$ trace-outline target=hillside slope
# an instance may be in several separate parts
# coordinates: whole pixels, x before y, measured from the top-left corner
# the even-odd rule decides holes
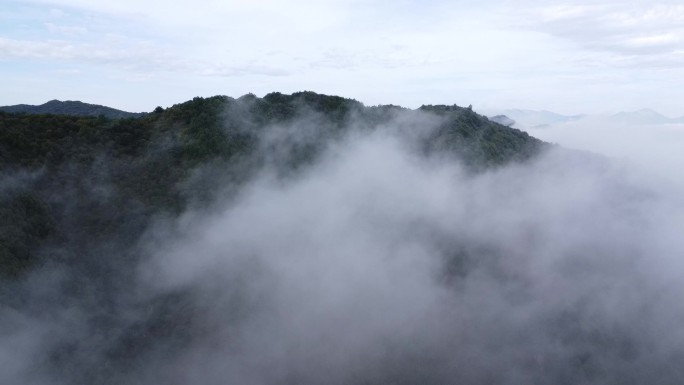
[[[521,131],[496,124],[466,108],[454,106],[424,106],[414,111],[392,106],[366,107],[354,100],[305,92],[288,95],[275,93],[259,98],[249,95],[236,99],[223,96],[199,98],[135,119],[109,119],[64,115],[33,115],[0,113],[0,172],[4,174],[5,187],[2,196],[6,213],[1,220],[4,227],[0,271],[14,276],[40,253],[42,242],[56,242],[83,247],[95,239],[137,234],[141,228],[122,228],[132,222],[144,227],[147,218],[160,210],[179,213],[188,203],[209,195],[216,188],[215,181],[196,176],[197,170],[222,163],[236,185],[267,163],[288,174],[311,162],[331,143],[355,131],[371,131],[399,119],[407,122],[405,129],[425,133],[413,143],[425,153],[444,152],[467,165],[474,171],[527,159],[540,151],[545,145]],[[271,134],[279,130],[290,136],[274,140]],[[187,187],[188,178],[200,178]],[[94,191],[106,191],[103,196],[95,196]],[[420,124],[435,126],[428,129]]]
[[[424,106],[414,111],[394,106],[367,107],[355,100],[306,92],[289,95],[273,93],[260,98],[255,96],[198,98],[136,118],[125,119],[54,114],[15,114],[0,111],[0,306],[13,314],[2,327],[32,336],[40,330],[58,330],[35,350],[27,348],[25,364],[0,377],[3,384],[44,375],[46,383],[82,383],[117,384],[142,383],[143,373],[182,358],[187,348],[211,335],[220,324],[240,321],[240,312],[251,313],[240,289],[221,291],[226,306],[236,311],[229,322],[215,319],[214,309],[222,309],[197,298],[203,292],[181,285],[159,293],[147,287],[162,274],[156,267],[153,280],[141,279],[141,273],[167,241],[161,241],[198,215],[210,217],[222,212],[222,205],[260,194],[249,191],[266,179],[278,185],[297,184],[313,175],[335,174],[334,160],[353,149],[360,148],[360,164],[350,168],[346,181],[364,177],[365,173],[392,160],[394,151],[406,152],[404,187],[383,194],[399,196],[422,183],[410,170],[424,162],[451,165],[469,175],[479,175],[512,164],[525,164],[550,146],[518,130],[499,125],[467,108],[455,106]],[[454,239],[420,221],[410,223],[410,237],[428,237],[446,261],[447,282],[465,273],[469,252],[464,246],[453,247]],[[260,261],[238,247],[246,221],[232,231],[221,231],[219,237],[236,236],[235,255],[258,270]],[[322,182],[322,189],[294,207],[304,207],[336,191],[346,191]],[[181,259],[189,264],[188,271],[203,253],[194,251]],[[276,223],[292,216],[284,214],[268,216],[267,221]],[[381,207],[369,203],[363,211],[371,213]],[[366,185],[383,176],[382,172],[360,183]],[[287,194],[279,194],[262,202],[267,208],[276,198]],[[284,238],[280,231],[261,240]],[[240,275],[219,282],[242,282]],[[380,229],[394,219],[378,219]],[[368,152],[357,143],[371,143]],[[400,370],[386,378],[397,380]],[[168,250],[170,257],[182,245]],[[295,383],[316,383],[302,378]],[[370,194],[382,193],[382,189],[371,189]],[[233,253],[232,245],[221,253]]]

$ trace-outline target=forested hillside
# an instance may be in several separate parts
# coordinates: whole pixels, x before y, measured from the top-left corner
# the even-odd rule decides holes
[[[522,132],[496,124],[468,109],[455,106],[424,106],[415,111],[392,106],[365,107],[358,101],[306,92],[289,95],[271,93],[260,99],[249,94],[238,99],[222,96],[195,99],[139,118],[117,119],[63,115],[37,115],[0,113],[0,169],[3,175],[2,241],[0,255],[2,275],[15,276],[38,261],[74,258],[68,263],[86,263],[93,251],[74,252],[73,248],[101,247],[103,242],[133,243],[154,213],[178,214],[190,203],[207,197],[218,185],[214,179],[204,180],[196,171],[209,167],[225,168],[224,178],[232,178],[231,183],[238,184],[266,162],[275,163],[285,174],[313,161],[329,142],[343,137],[353,130],[368,131],[389,123],[398,116],[418,116],[425,113],[438,120],[438,127],[415,143],[426,152],[443,151],[478,170],[528,158],[540,150],[544,144]],[[302,130],[287,133],[292,137],[269,144],[270,128],[297,124]],[[53,253],[56,243],[65,248],[59,255],[45,255],[44,244]],[[420,133],[421,126],[408,128]]]
[[[367,106],[347,98],[303,92],[288,95],[198,98],[134,118],[0,113],[0,354],[1,384],[390,384],[649,383],[677,383],[682,376],[660,370],[662,363],[682,362],[684,352],[660,331],[675,328],[684,312],[671,286],[660,286],[664,272],[646,268],[667,242],[673,243],[677,220],[650,221],[658,197],[598,157],[562,150],[459,106],[426,105],[414,110],[393,106]]]

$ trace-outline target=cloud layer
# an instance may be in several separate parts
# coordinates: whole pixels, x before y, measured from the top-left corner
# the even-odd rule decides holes
[[[439,118],[397,110],[394,119],[372,131],[353,121],[325,146],[315,163],[284,175],[278,150],[309,141],[320,131],[320,120],[301,111],[301,119],[287,126],[271,126],[262,133],[264,165],[240,188],[230,184],[214,192],[210,205],[195,205],[177,218],[159,216],[138,245],[104,244],[93,249],[95,260],[118,260],[123,281],[96,280],[47,264],[3,295],[0,344],[3,383],[65,384],[78,383],[141,384],[145,383],[202,384],[352,384],[629,383],[677,384],[681,378],[684,337],[678,330],[684,316],[682,268],[684,203],[676,187],[660,184],[594,156],[555,148],[534,160],[474,174],[443,154],[424,154],[415,144],[415,137],[429,136]],[[198,171],[225,181],[227,168],[214,165]],[[125,266],[130,248],[141,256],[139,265]],[[93,199],[100,199],[106,188],[92,191]]]
[[[419,157],[395,134],[384,132],[352,138],[331,150],[322,162],[294,180],[283,181],[266,172],[229,203],[218,201],[211,213],[187,213],[168,235],[157,234],[150,243],[153,259],[142,270],[144,282],[153,282],[153,293],[193,288],[202,316],[196,327],[207,336],[195,339],[173,360],[143,369],[148,378],[173,378],[182,383],[417,383],[620,383],[627,382],[676,383],[680,375],[676,364],[684,355],[676,329],[684,313],[677,295],[684,283],[680,277],[682,245],[676,232],[684,223],[683,201],[597,160],[555,150],[532,164],[509,167],[470,177],[457,164]]]
[[[513,3],[495,0],[477,4],[434,1],[417,4],[412,2],[322,1],[313,6],[300,1],[212,2],[199,7],[186,1],[160,2],[118,2],[112,5],[89,1],[55,0],[6,3],[0,51],[15,97],[0,104],[41,103],[51,99],[81,99],[132,111],[148,110],[199,95],[289,92],[311,89],[331,94],[354,95],[369,104],[392,103],[417,108],[421,103],[475,105],[476,109],[521,107],[552,110],[568,114],[589,113],[650,107],[670,115],[682,115],[675,101],[681,99],[682,45],[681,6],[673,2],[613,1],[600,2],[568,1],[551,5],[533,0]],[[45,87],[40,93],[25,85],[30,79],[40,77]],[[99,88],[108,92],[94,92],[91,78],[99,79]],[[79,69],[80,73],[66,77],[64,70]],[[122,99],[119,94],[137,95]]]

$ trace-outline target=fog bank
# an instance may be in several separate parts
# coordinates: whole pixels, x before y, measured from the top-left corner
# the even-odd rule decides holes
[[[63,384],[86,383],[131,384],[538,384],[679,384],[684,353],[682,273],[684,202],[676,187],[596,156],[554,148],[529,161],[473,172],[453,157],[437,152],[425,154],[415,138],[428,137],[440,119],[400,113],[390,122],[370,131],[353,121],[295,173],[283,174],[281,154],[269,151],[314,140],[309,137],[318,121],[309,117],[286,127],[270,127],[262,136],[263,164],[243,185],[218,188],[207,206],[194,205],[176,218],[160,215],[146,229],[135,251],[142,255],[126,285],[114,285],[107,302],[86,299],[91,293],[87,287],[72,301],[61,297],[70,276],[60,268],[46,264],[25,279],[16,293],[23,300],[2,308],[0,343],[0,382],[7,384]],[[214,165],[203,170],[223,182],[221,168]]]

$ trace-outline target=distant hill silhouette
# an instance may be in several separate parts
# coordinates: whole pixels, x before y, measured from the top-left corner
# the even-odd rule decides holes
[[[505,115],[497,115],[489,117],[489,120],[500,124],[507,127],[512,127],[516,122],[512,119]]]
[[[637,124],[651,124],[655,125],[662,124],[679,124],[684,123],[684,117],[675,118],[671,118],[661,114],[651,109],[646,108],[635,111],[624,111],[613,115],[609,118],[619,122]]]
[[[526,128],[538,128],[547,126],[553,124],[574,121],[584,118],[587,115],[563,115],[553,112],[545,110],[538,111],[536,110],[514,109],[509,109],[501,112],[501,114],[514,121],[517,127]]]
[[[31,105],[23,104],[8,106],[1,106],[0,111],[11,113],[40,114],[70,115],[77,116],[102,116],[112,119],[132,118],[144,116],[146,113],[136,113],[128,112],[100,105],[84,103],[79,101],[66,101],[52,100],[41,105]]]

